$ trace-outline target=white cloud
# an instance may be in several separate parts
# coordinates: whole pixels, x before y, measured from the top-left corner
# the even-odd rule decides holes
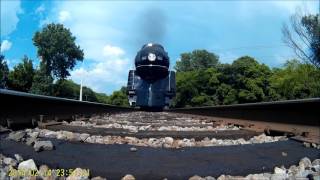
[[[296,8],[300,8],[305,11],[312,13],[318,13],[319,4],[317,4],[317,1],[269,1],[276,7],[282,9],[289,12],[291,14],[296,13],[294,12],[298,9]]]
[[[13,43],[7,40],[5,40],[1,42],[1,53],[2,53],[9,50],[11,48],[12,44]]]
[[[62,23],[66,21],[71,19],[70,12],[63,10],[59,12],[59,22]]]
[[[98,62],[94,62],[91,68],[86,68],[82,67],[75,70],[71,72],[71,79],[79,83],[83,78],[83,84],[91,88],[96,91],[101,92],[105,92],[106,87],[110,87],[111,86],[116,87],[120,87],[126,83],[126,79],[127,73],[128,69],[129,59],[123,57],[124,52],[121,48],[109,45],[106,45],[103,52],[106,53],[103,57],[103,59]],[[86,62],[83,63],[86,64]]]
[[[104,49],[107,44],[120,44],[119,41],[125,39],[126,34],[122,32],[121,28],[117,27],[118,23],[114,18],[127,17],[126,15],[118,16],[119,12],[118,13],[119,8],[114,8],[112,3],[102,1],[96,2],[89,2],[83,1],[75,3],[70,1],[58,4],[56,14],[52,15],[53,19],[52,21],[57,21],[63,24],[70,29],[73,34],[77,39],[77,43],[79,43],[80,47],[84,49],[85,58],[90,59],[96,61],[101,61],[104,54]]]
[[[41,14],[46,10],[44,4],[41,4],[35,11],[36,14]]]
[[[111,92],[118,89],[122,86],[126,85],[128,71],[132,62],[125,51],[122,47],[114,46],[117,44],[122,44],[127,41],[127,39],[133,35],[125,33],[122,30],[127,30],[130,25],[121,23],[118,22],[129,22],[132,17],[122,12],[135,11],[134,9],[130,10],[130,6],[126,5],[127,9],[122,9],[123,6],[108,2],[103,1],[89,2],[83,1],[75,3],[67,1],[55,4],[56,6],[46,19],[45,23],[56,22],[63,23],[65,27],[69,28],[74,36],[76,37],[76,42],[83,49],[85,57],[84,66],[76,69],[71,72],[71,79],[78,83],[80,83],[82,76],[84,85],[90,87],[99,92]]]
[[[297,9],[299,9],[303,12],[314,14],[319,12],[319,1],[315,1],[293,0],[271,0],[267,1],[238,1],[232,4],[236,6],[232,7],[235,9],[233,13],[237,13],[237,17],[236,15],[235,18],[240,18],[237,20],[242,20],[249,24],[250,25],[249,21],[256,20],[256,16],[262,15],[271,17],[277,15],[279,16],[284,15],[286,16],[291,15],[295,13]]]
[[[105,45],[107,46],[104,46],[103,51],[104,56],[111,57],[117,56],[121,56],[124,55],[124,51],[121,48],[109,45]]]
[[[125,50],[123,48],[113,45],[121,43],[115,41],[122,38],[123,34],[121,31],[109,22],[110,18],[114,15],[109,12],[114,9],[109,7],[107,2],[100,2],[90,3],[83,1],[75,3],[69,2],[62,2],[56,5],[54,9],[40,24],[41,26],[48,23],[55,22],[63,23],[65,27],[69,28],[74,36],[76,37],[76,43],[83,49],[85,57],[82,67],[77,68],[70,72],[72,80],[80,84],[82,78],[84,85],[89,87],[98,92],[105,92],[110,93],[115,90],[120,89],[120,87],[126,84],[130,61],[126,54]]]
[[[21,8],[21,2],[18,0],[14,1],[10,1],[6,0],[7,1],[1,1],[1,37],[4,37],[8,35],[15,30],[17,25],[19,21],[18,14],[22,13],[23,12]]]
[[[36,8],[35,11],[35,15],[37,15],[39,19],[39,28],[41,28],[45,25],[49,23],[50,23],[50,19],[47,17],[45,17],[45,11],[47,10],[45,6],[45,4],[42,4]]]

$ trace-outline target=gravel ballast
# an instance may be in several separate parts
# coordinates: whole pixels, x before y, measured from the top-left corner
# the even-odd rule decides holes
[[[93,176],[100,176],[109,179],[120,179],[126,175],[131,174],[138,179],[160,179],[164,178],[173,179],[187,179],[195,175],[202,177],[210,176],[214,177],[218,177],[222,175],[241,176],[245,177],[249,174],[273,173],[276,167],[281,168],[283,165],[287,170],[292,165],[299,165],[299,161],[304,157],[308,157],[312,160],[319,158],[319,150],[315,148],[307,148],[301,143],[290,140],[271,143],[250,144],[239,146],[199,147],[188,147],[177,149],[142,147],[137,147],[131,151],[130,148],[135,147],[130,145],[117,145],[91,144],[52,139],[50,140],[56,148],[50,151],[35,152],[33,148],[23,143],[6,139],[2,137],[0,143],[0,153],[13,158],[15,154],[20,154],[23,158],[27,160],[32,158],[37,164],[45,164],[52,168],[74,168],[79,167],[89,169]]]

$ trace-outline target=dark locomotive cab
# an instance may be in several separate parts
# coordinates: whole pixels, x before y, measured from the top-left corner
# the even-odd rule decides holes
[[[169,58],[168,54],[160,44],[154,44],[150,43],[143,46],[137,54],[135,58],[135,64],[136,70],[129,70],[127,89],[129,104],[132,106],[137,106],[142,108],[153,109],[161,109],[169,107],[170,103],[172,99],[175,95],[175,72],[169,70]]]

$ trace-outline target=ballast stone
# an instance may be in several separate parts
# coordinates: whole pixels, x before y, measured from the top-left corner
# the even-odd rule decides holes
[[[11,132],[8,137],[8,139],[9,139],[19,142],[19,141],[23,141],[23,140],[27,133],[24,131],[19,131],[17,132]]]
[[[45,150],[53,150],[54,147],[51,141],[36,141],[34,145],[34,147],[35,151],[39,152]]]
[[[24,161],[19,164],[18,166],[18,170],[25,170],[23,171],[30,170],[38,170],[36,165],[34,161],[32,160],[34,159],[30,159],[25,161]]]
[[[133,176],[134,175],[129,174],[125,175],[125,176],[120,179],[122,180],[135,180],[135,177]]]

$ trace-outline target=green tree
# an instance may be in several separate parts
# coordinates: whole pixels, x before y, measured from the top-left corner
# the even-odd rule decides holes
[[[310,40],[310,49],[311,51],[310,56],[311,62],[319,68],[320,68],[320,19],[319,21],[320,17],[319,14],[315,14],[317,15],[312,15],[304,16],[301,21],[301,23],[307,32],[308,35]]]
[[[185,61],[177,62],[179,71],[177,73],[176,82],[177,90],[176,97],[173,103],[174,106],[178,107],[199,106],[203,106],[223,104],[245,103],[267,101],[280,99],[280,96],[273,87],[270,86],[270,79],[272,72],[269,67],[263,64],[259,64],[253,57],[245,56],[237,59],[231,64],[221,64],[217,61],[214,67],[206,66],[202,66],[198,69],[188,60],[189,58]],[[184,53],[189,57],[191,53]],[[182,66],[179,65],[183,62]]]
[[[284,42],[291,48],[292,48],[295,53],[298,57],[306,62],[310,62],[317,67],[320,68],[320,29],[319,14],[313,15],[304,15],[298,10],[290,19],[290,26],[284,24],[282,29],[283,37]]]
[[[45,65],[42,63],[40,63],[39,69],[36,70],[33,78],[33,82],[31,88],[29,92],[32,93],[41,95],[45,95],[52,96],[53,94],[53,79],[51,75],[47,75]]]
[[[98,102],[98,98],[97,100],[96,94],[92,89],[84,86],[83,89],[83,100],[88,101],[94,102]]]
[[[62,80],[58,80],[54,85],[54,96],[71,99],[75,99],[78,100],[80,95],[80,85],[70,80],[60,79]],[[85,86],[83,86],[82,96],[84,101],[97,102],[98,102],[98,100],[96,96],[96,93],[91,89]]]
[[[192,62],[189,57],[183,61],[177,62],[176,86],[177,88],[176,96],[172,105],[176,107],[205,106],[224,104],[230,104],[255,102],[272,101],[284,99],[290,99],[320,97],[320,70],[313,65],[300,63],[299,61],[295,60],[287,62],[285,66],[281,68],[275,68],[271,70],[268,66],[261,64],[253,58],[248,56],[244,56],[237,59],[231,64],[220,64],[218,61],[214,67],[207,66],[203,66],[197,69]],[[185,53],[184,56],[189,56],[193,53]]]
[[[57,80],[55,84],[54,85],[54,96],[71,99],[75,99],[77,100],[79,99],[80,85],[77,84],[70,80],[60,79],[62,80]]]
[[[218,56],[213,53],[209,52],[205,50],[195,50],[190,53],[185,53],[181,54],[181,60],[176,62],[175,70],[177,70],[176,77],[176,88],[177,86],[176,98],[174,99],[173,106],[180,107],[190,106],[213,105],[218,104],[218,98],[216,95],[216,90],[219,83],[219,78],[220,74],[216,68],[219,63]]]
[[[129,106],[128,98],[126,92],[126,87],[122,87],[120,90],[116,91],[115,90],[109,98],[109,100],[108,104],[110,104],[120,106]]]
[[[34,73],[34,70],[32,60],[30,59],[26,56],[24,56],[21,63],[20,63],[13,68],[13,72],[12,70],[9,74],[8,80],[9,79],[8,87],[11,89],[19,91],[28,92],[30,89],[32,85]]]
[[[219,84],[218,93],[219,100],[221,104],[230,104],[252,102],[259,102],[264,101],[279,100],[280,98],[279,94],[270,86],[270,81],[269,77],[273,74],[269,67],[263,64],[259,64],[256,60],[248,56],[244,56],[237,59],[231,64],[223,64],[219,65],[218,70],[222,75],[220,77],[220,82],[223,84]]]
[[[234,89],[238,90],[237,98],[239,103],[258,102],[264,101],[268,99],[268,92],[267,88],[269,85],[269,78],[272,73],[268,66],[263,64],[259,64],[255,59],[248,56],[244,56],[239,58],[232,63],[231,67],[232,71],[230,76],[231,80],[227,80],[230,82]]]
[[[221,83],[217,90],[217,94],[220,104],[226,105],[230,104],[234,104],[238,103],[237,94],[238,94],[237,90],[233,89],[234,88],[230,85],[223,83]]]
[[[189,71],[202,69],[206,69],[212,67],[216,67],[218,63],[218,56],[213,53],[209,52],[205,50],[195,50],[190,53],[183,53],[182,52],[180,61],[177,61],[176,64],[175,68],[177,72]]]
[[[0,54],[0,88],[5,88],[7,87],[7,83],[8,79],[7,78],[9,73],[9,69],[7,63],[4,58],[4,56]]]
[[[176,90],[177,88],[176,96],[174,100],[173,105],[176,107],[180,107],[191,106],[191,99],[199,94],[197,87],[196,88],[197,84],[196,77],[197,75],[195,71],[188,71],[186,72],[177,72],[176,77]]]
[[[215,99],[215,98],[208,95],[204,93],[200,93],[200,95],[198,95],[192,98],[190,103],[187,104],[192,104],[190,105],[195,107],[198,106],[211,106],[216,104],[213,99]]]
[[[296,60],[292,60],[287,62],[283,68],[278,68],[274,69],[274,74],[270,77],[271,83],[271,87],[275,89],[277,93],[281,94],[281,99],[298,99],[303,98],[320,97],[320,70],[309,64],[303,64]]]
[[[97,93],[95,94],[97,98],[97,102],[104,103],[104,104],[108,104],[110,101],[108,96],[104,93]]]
[[[83,51],[80,47],[75,44],[75,38],[72,34],[69,29],[64,28],[63,24],[56,24],[52,23],[43,28],[40,32],[36,32],[33,38],[34,45],[38,48],[37,52],[39,57],[41,57],[43,64],[45,64],[46,72],[47,75],[52,75],[60,79],[64,79],[71,74],[68,71],[73,69],[75,65],[77,60],[82,61],[84,56]]]
[[[218,87],[220,83],[220,79],[221,73],[218,72],[216,68],[209,68],[207,69],[202,70],[198,70],[194,71],[196,72],[195,79],[196,77],[196,87],[198,90],[198,92],[204,93],[209,95],[211,96],[216,94],[216,90]]]

